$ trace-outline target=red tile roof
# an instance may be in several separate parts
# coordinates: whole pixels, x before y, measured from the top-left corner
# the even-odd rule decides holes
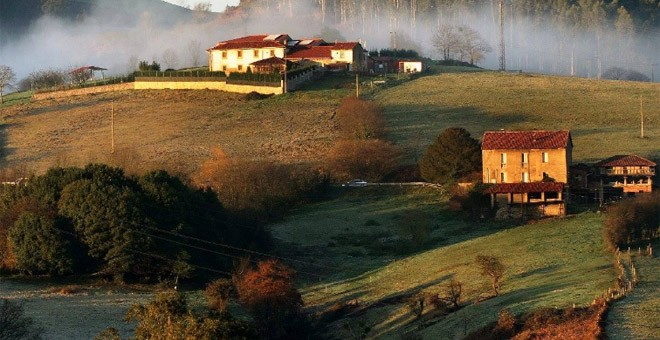
[[[333,46],[333,50],[351,50],[356,47],[359,43],[357,42],[338,42],[330,45],[332,45]]]
[[[220,43],[240,43],[249,42],[264,41],[264,39],[269,36],[268,35],[263,34],[259,35],[253,35],[227,40]]]
[[[597,163],[596,166],[600,167],[635,166],[656,166],[657,164],[649,160],[633,154],[628,155],[617,155],[604,160]]]
[[[266,48],[283,48],[286,46],[276,41],[248,41],[246,42],[222,42],[211,48],[211,50],[222,50],[243,49]]]
[[[534,131],[488,131],[484,133],[482,145],[482,150],[500,150],[523,149],[559,149],[566,148],[572,144],[570,132],[566,130],[554,131],[532,130]]]
[[[285,64],[285,60],[277,57],[270,57],[270,58],[259,60],[252,63],[250,65],[258,66],[263,65],[269,65],[276,64],[281,65]]]
[[[332,46],[311,46],[309,47],[301,47],[291,50],[286,56],[287,59],[332,59]]]
[[[486,189],[485,193],[493,194],[502,193],[518,193],[541,192],[562,192],[565,183],[555,182],[532,182],[530,183],[503,183],[495,184]]]

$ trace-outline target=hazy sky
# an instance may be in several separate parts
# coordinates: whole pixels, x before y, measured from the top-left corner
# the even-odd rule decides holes
[[[214,12],[220,12],[224,11],[227,5],[236,6],[240,0],[162,0],[164,1],[178,5],[183,6],[192,6],[197,3],[202,2],[208,2],[212,4],[211,10]]]

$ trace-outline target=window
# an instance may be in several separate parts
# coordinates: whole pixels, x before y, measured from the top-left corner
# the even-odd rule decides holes
[[[224,51],[222,53],[222,59],[226,59],[227,57],[227,53],[228,52]]]
[[[275,55],[275,50],[270,50],[270,57],[274,57]]]
[[[501,164],[504,165],[506,164],[506,153],[502,153],[501,156]]]
[[[243,53],[244,52],[240,50],[238,51],[237,52],[237,56],[238,58],[242,58]]]
[[[339,58],[343,59],[344,57],[345,59],[345,51],[341,50],[343,51],[339,51]]]
[[[227,70],[227,66],[226,65],[222,67],[222,70],[225,71]]]
[[[549,157],[547,152],[543,152],[542,155],[542,162],[544,163],[548,163],[548,161]]]
[[[529,173],[527,172],[523,172],[522,175],[522,182],[526,183],[529,182]]]
[[[523,153],[522,152],[521,157],[522,164],[527,164],[528,162],[528,153]]]
[[[254,50],[253,53],[254,58],[258,58],[259,56],[259,52],[258,50]]]
[[[501,181],[501,183],[506,183],[506,173],[502,172],[500,177]]]
[[[243,65],[238,65],[238,71],[242,71],[243,69]]]

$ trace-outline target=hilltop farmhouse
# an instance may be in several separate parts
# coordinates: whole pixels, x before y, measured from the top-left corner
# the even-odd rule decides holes
[[[529,214],[543,216],[565,216],[565,207],[564,192],[568,178],[568,170],[572,161],[572,139],[569,131],[485,131],[482,141],[483,182],[493,184],[486,192],[491,195],[491,206],[506,207],[508,214],[519,213],[523,216]],[[521,211],[514,211],[519,205]]]
[[[272,35],[252,35],[219,42],[208,50],[209,56],[209,71],[222,71],[226,73],[236,72],[269,73],[283,70],[289,62],[295,62],[310,61],[327,68],[361,72],[366,71],[366,53],[359,42],[342,42],[328,43],[319,38],[299,40],[295,40],[286,34],[274,34]]]

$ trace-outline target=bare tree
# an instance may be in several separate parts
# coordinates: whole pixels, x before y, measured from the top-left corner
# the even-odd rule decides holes
[[[195,67],[199,66],[200,61],[201,43],[199,40],[190,40],[186,46],[187,51],[190,57],[190,60],[193,67]]]
[[[447,300],[453,304],[455,309],[460,306],[460,301],[462,293],[462,288],[463,284],[460,280],[452,279],[447,285],[446,290],[447,296]]]
[[[460,33],[460,49],[461,61],[464,55],[469,58],[469,62],[474,65],[484,59],[486,54],[492,51],[492,49],[488,43],[481,37],[477,31],[468,26],[460,26],[458,29]]]
[[[444,60],[451,59],[452,53],[456,51],[458,48],[460,40],[459,35],[455,26],[451,25],[443,25],[436,30],[432,39],[433,46],[442,54]]]
[[[476,259],[476,264],[480,267],[482,275],[491,277],[492,282],[492,286],[495,296],[499,296],[500,285],[500,281],[503,275],[505,268],[500,259],[494,256],[478,255]]]
[[[14,81],[16,76],[14,72],[9,66],[5,65],[0,65],[0,104],[4,103],[3,102],[3,96],[4,87],[8,86]]]
[[[162,59],[166,69],[173,69],[177,67],[178,61],[178,56],[176,52],[171,48],[169,48],[164,51],[162,55]]]

